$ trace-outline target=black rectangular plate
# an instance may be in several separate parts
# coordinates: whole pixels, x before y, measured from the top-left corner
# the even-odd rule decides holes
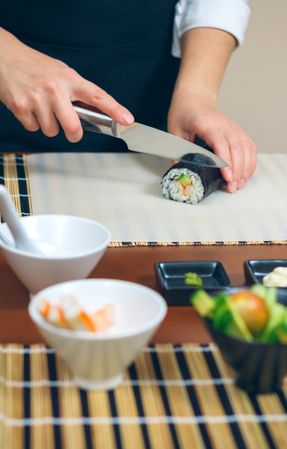
[[[203,284],[201,288],[213,293],[222,290],[230,288],[230,282],[222,264],[217,261],[182,261],[178,262],[160,262],[155,265],[155,271],[162,295],[163,295],[169,305],[190,305],[190,296],[197,288],[185,285],[184,281],[185,273],[190,272],[195,272],[201,277]]]
[[[246,282],[248,284],[263,283],[263,277],[273,270],[275,268],[280,266],[287,267],[287,259],[255,259],[253,260],[248,260],[244,262],[244,270]],[[278,288],[278,296],[279,302],[283,303],[283,304],[287,305],[287,288],[286,287],[282,288]]]

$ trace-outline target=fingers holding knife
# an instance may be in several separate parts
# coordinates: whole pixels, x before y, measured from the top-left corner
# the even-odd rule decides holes
[[[24,44],[8,32],[5,32],[5,40],[3,40],[3,47],[7,46],[7,52],[4,47],[0,53],[1,62],[0,83],[0,99],[28,131],[34,132],[40,129],[48,137],[53,137],[58,134],[61,127],[64,131],[67,138],[70,142],[77,142],[82,138],[83,132],[80,121],[72,105],[73,101],[82,101],[92,106],[97,107],[121,124],[127,125],[132,123],[134,119],[131,113],[101,88],[83,78],[75,71],[62,62],[37,51]]]

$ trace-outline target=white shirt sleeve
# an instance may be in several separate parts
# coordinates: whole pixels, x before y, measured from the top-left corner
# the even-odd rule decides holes
[[[176,5],[172,51],[173,56],[180,57],[181,53],[180,48],[180,39],[183,34],[190,29],[194,28],[207,27],[220,29],[231,33],[236,39],[239,45],[242,45],[250,14],[250,9],[248,5],[248,0],[179,0]]]

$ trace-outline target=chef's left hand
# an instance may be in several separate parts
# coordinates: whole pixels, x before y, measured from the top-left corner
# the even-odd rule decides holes
[[[232,192],[241,189],[256,169],[256,155],[257,151],[255,143],[251,139],[238,125],[218,111],[215,104],[211,99],[191,94],[189,95],[186,91],[174,93],[168,116],[168,131],[171,133],[193,142],[197,136],[203,140],[213,149],[214,153],[226,161],[230,168],[221,169],[221,173],[227,184],[227,191]]]

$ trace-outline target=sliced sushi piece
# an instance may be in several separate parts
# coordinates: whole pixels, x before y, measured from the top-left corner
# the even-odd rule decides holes
[[[164,175],[161,181],[161,186],[164,197],[171,200],[193,204],[196,204],[216,190],[223,186],[224,182],[219,169],[199,166],[191,163],[190,164],[179,162],[171,167]]]

